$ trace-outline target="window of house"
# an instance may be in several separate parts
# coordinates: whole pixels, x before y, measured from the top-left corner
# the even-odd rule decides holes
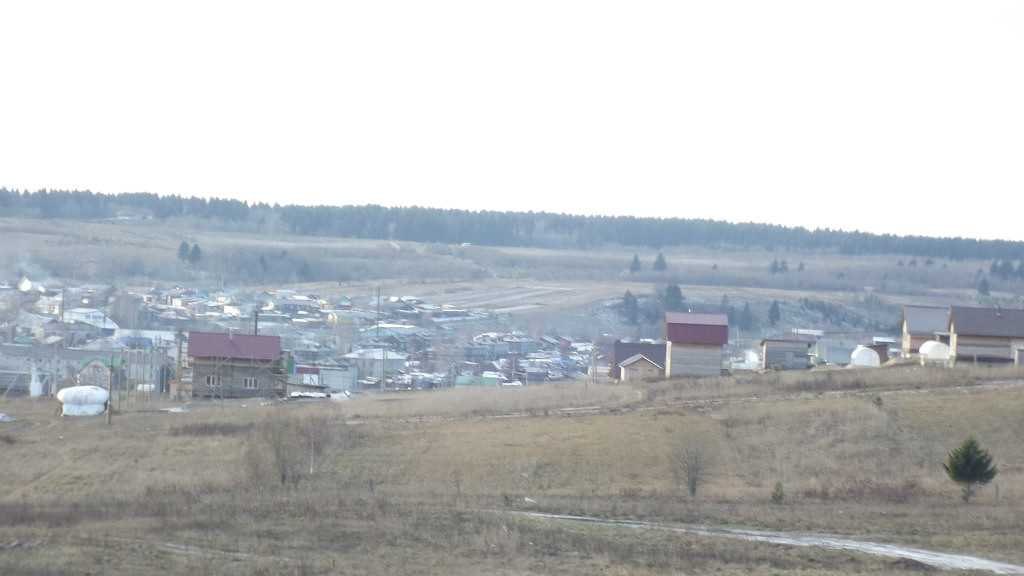
[[[219,376],[213,375],[206,375],[206,385],[209,387],[220,387],[220,380]]]
[[[243,381],[243,387],[247,389],[258,389],[259,387],[258,381],[256,377],[245,377]]]

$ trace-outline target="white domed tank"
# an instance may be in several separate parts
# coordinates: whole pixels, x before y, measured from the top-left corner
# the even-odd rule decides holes
[[[950,357],[950,349],[948,345],[937,341],[929,341],[924,343],[920,346],[919,353],[922,363],[938,363],[948,361]]]
[[[859,346],[852,352],[851,357],[850,366],[855,367],[878,367],[881,365],[881,361],[877,352],[871,348],[866,346]]]

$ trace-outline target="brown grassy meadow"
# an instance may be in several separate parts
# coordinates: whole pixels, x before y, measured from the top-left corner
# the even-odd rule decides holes
[[[7,574],[630,574],[871,574],[916,572],[921,565],[849,552],[759,543],[686,533],[511,515],[518,510],[664,523],[829,534],[1024,564],[1024,399],[1020,373],[1012,369],[904,369],[846,370],[620,384],[577,381],[520,388],[468,389],[366,396],[343,402],[305,403],[193,402],[182,412],[163,410],[171,405],[139,404],[107,418],[57,418],[51,400],[16,399],[0,402],[0,410],[16,419],[0,424],[0,573]],[[993,454],[1001,472],[967,505],[940,468],[948,451],[971,433]],[[705,447],[712,460],[695,498],[689,496],[675,472],[678,449],[685,444]],[[770,493],[779,482],[785,498],[774,503]]]

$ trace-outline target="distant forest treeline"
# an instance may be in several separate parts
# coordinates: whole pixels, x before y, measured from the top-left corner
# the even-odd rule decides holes
[[[624,216],[583,216],[537,212],[503,212],[407,207],[388,208],[376,205],[318,206],[272,205],[231,200],[159,195],[148,193],[99,194],[87,191],[18,191],[0,187],[0,216],[42,219],[95,220],[148,216],[160,220],[191,218],[218,220],[231,224],[233,229],[301,235],[494,246],[593,248],[608,245],[636,246],[657,249],[676,246],[731,247],[757,247],[772,250],[787,249],[836,250],[843,254],[899,254],[932,258],[1018,260],[1024,259],[1024,242],[875,234],[751,223],[732,223],[711,220],[676,218],[643,218]]]

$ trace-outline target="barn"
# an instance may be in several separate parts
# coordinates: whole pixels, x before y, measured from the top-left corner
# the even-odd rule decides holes
[[[722,374],[724,346],[728,341],[728,318],[726,314],[678,312],[666,312],[665,317],[664,332],[667,348],[665,374],[670,377],[683,376],[693,376],[697,377],[718,376]]]

